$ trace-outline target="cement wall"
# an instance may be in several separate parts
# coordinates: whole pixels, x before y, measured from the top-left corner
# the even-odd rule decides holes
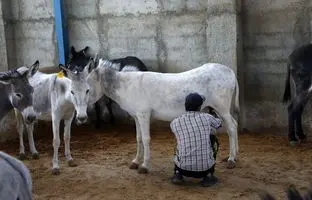
[[[94,1],[76,0],[65,0],[68,13],[69,26],[70,44],[82,48],[86,45],[92,46],[92,52],[100,52],[101,57],[116,58],[130,55],[137,56],[145,62],[150,70],[157,71],[176,72],[186,70],[202,64],[207,61],[206,22],[206,16],[207,0],[178,0],[173,1],[163,0],[157,0],[146,1],[140,0],[130,1],[126,3],[121,0],[116,1],[104,0]]]
[[[311,41],[312,17],[311,10],[312,4],[311,0],[168,0],[135,0],[131,1],[115,0],[64,0],[68,18],[70,44],[80,49],[87,45],[91,47],[91,51],[107,58],[116,58],[129,55],[136,56],[143,60],[151,71],[172,72],[179,72],[191,69],[207,62],[217,62],[228,65],[237,73],[240,85],[241,116],[240,121],[243,126],[251,130],[255,130],[273,127],[287,127],[287,115],[286,108],[281,102],[286,72],[286,59],[290,52],[299,45]],[[38,58],[42,66],[54,66],[58,64],[58,58],[54,24],[53,1],[47,0],[14,0],[8,1],[2,0],[2,7],[3,13],[0,18],[0,42],[7,47],[0,54],[0,58],[6,59],[1,69],[9,68],[25,64],[31,64]],[[1,31],[1,19],[3,22],[5,31]]]

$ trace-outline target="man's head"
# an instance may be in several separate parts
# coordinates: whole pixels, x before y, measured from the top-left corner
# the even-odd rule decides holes
[[[205,100],[205,97],[200,95],[199,94],[195,92],[196,93],[191,93],[186,97],[185,102],[185,107],[186,111],[198,111],[200,110],[202,105]]]

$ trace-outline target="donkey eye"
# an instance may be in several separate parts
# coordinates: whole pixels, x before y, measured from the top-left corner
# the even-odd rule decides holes
[[[22,97],[22,94],[18,93],[16,93],[15,96],[19,99],[23,98]]]
[[[72,90],[71,93],[72,94],[74,95],[74,92]]]
[[[89,88],[86,92],[87,95],[89,92]]]

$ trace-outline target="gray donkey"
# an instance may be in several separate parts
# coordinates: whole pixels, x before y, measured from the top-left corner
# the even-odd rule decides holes
[[[185,111],[184,102],[185,96],[191,92],[196,92],[203,95],[207,98],[203,105],[203,109],[209,107],[213,108],[222,119],[227,130],[229,138],[230,148],[229,157],[227,163],[227,168],[234,168],[236,164],[235,160],[238,150],[237,121],[230,112],[233,102],[235,114],[239,114],[239,89],[237,80],[235,74],[231,68],[217,63],[207,63],[191,70],[179,73],[165,73],[136,71],[130,72],[122,72],[115,70],[116,64],[108,60],[99,59],[97,67],[92,59],[82,72],[72,71],[64,66],[59,66],[67,72],[72,82],[72,92],[76,94],[76,98],[84,99],[86,103],[91,104],[97,101],[104,95],[110,98],[134,118],[136,126],[137,146],[137,153],[130,166],[131,169],[139,169],[138,173],[147,173],[150,161],[150,122],[152,118],[164,121],[171,121],[176,117],[182,115]],[[90,89],[89,93],[84,92]],[[77,111],[83,112],[81,109]]]
[[[71,128],[72,122],[75,116],[75,109],[76,111],[76,122],[78,125],[87,122],[87,115],[86,111],[87,107],[89,88],[85,88],[83,82],[81,86],[76,84],[72,86],[72,81],[60,73],[48,74],[39,72],[30,79],[30,83],[34,89],[34,100],[33,104],[37,119],[40,120],[52,122],[53,136],[53,150],[54,150],[52,162],[52,173],[57,176],[60,172],[58,153],[60,145],[60,124],[61,120],[64,120],[64,140],[65,156],[69,166],[73,167],[77,166],[71,155],[70,146]],[[20,157],[24,159],[25,151],[23,141],[23,134],[25,127],[28,134],[30,150],[33,158],[38,158],[39,154],[35,147],[35,145],[33,137],[34,123],[28,124],[24,123],[20,113],[16,112],[17,122],[17,127],[20,138]],[[83,87],[85,90],[76,91]]]
[[[9,155],[5,153],[0,151],[0,200],[32,200],[32,179],[29,171],[25,165],[20,161]]]
[[[32,123],[35,119],[35,113],[33,107],[33,89],[28,80],[30,78],[38,71],[39,67],[39,61],[36,61],[31,67],[21,66],[23,67],[16,68],[9,71],[4,72],[0,72],[0,121],[5,116],[13,109],[15,109],[22,113],[23,118],[25,119],[26,123]]]
[[[124,57],[115,59],[110,59],[111,62],[114,63],[114,69],[118,71],[126,72],[133,71],[148,71],[148,70],[145,64],[138,58],[134,56],[128,56]],[[78,51],[76,51],[74,46],[72,46],[71,49],[71,55],[69,61],[67,65],[68,69],[72,71],[76,71],[81,72],[88,63],[89,62],[91,58],[93,58],[89,52],[89,45],[84,48]],[[109,113],[110,118],[110,122],[113,126],[115,123],[115,117],[112,110],[113,100],[104,95],[104,96],[94,103],[94,107],[96,115],[96,123],[95,121],[96,128],[100,128],[101,126],[101,120],[102,106],[104,103]],[[94,60],[98,61],[98,55],[94,56]],[[66,74],[66,71],[63,72]]]
[[[5,72],[0,72],[0,120],[9,112],[14,108],[21,112],[24,119],[26,123],[32,123],[36,119],[33,107],[33,89],[30,85],[28,79],[34,75],[38,71],[39,65],[39,61],[37,61],[30,67],[25,67],[25,66]],[[32,200],[32,180],[29,172],[26,166],[21,162],[9,155],[3,152],[0,152],[0,199],[7,199]]]

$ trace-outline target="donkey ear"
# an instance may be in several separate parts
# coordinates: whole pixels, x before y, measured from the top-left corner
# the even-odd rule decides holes
[[[0,83],[5,84],[6,85],[11,83],[11,81],[10,83],[11,79],[8,75],[4,74],[1,73],[0,76]]]
[[[30,77],[31,77],[38,71],[39,67],[39,60],[36,60],[34,64],[30,67],[29,66],[29,70],[27,76]]]
[[[292,187],[290,187],[287,192],[288,199],[294,199],[298,200],[303,199],[299,193],[296,188]]]
[[[75,50],[74,46],[71,46],[71,54],[74,55],[77,53]]]
[[[68,69],[64,66],[66,65],[60,64],[57,66],[62,70],[66,71],[67,73]]]
[[[89,74],[95,67],[94,59],[91,57],[87,65],[84,70],[85,73]]]
[[[94,61],[97,62],[99,61],[99,56],[98,52],[95,56]]]
[[[86,46],[82,51],[85,56],[87,56],[87,51],[89,50],[89,46]]]

